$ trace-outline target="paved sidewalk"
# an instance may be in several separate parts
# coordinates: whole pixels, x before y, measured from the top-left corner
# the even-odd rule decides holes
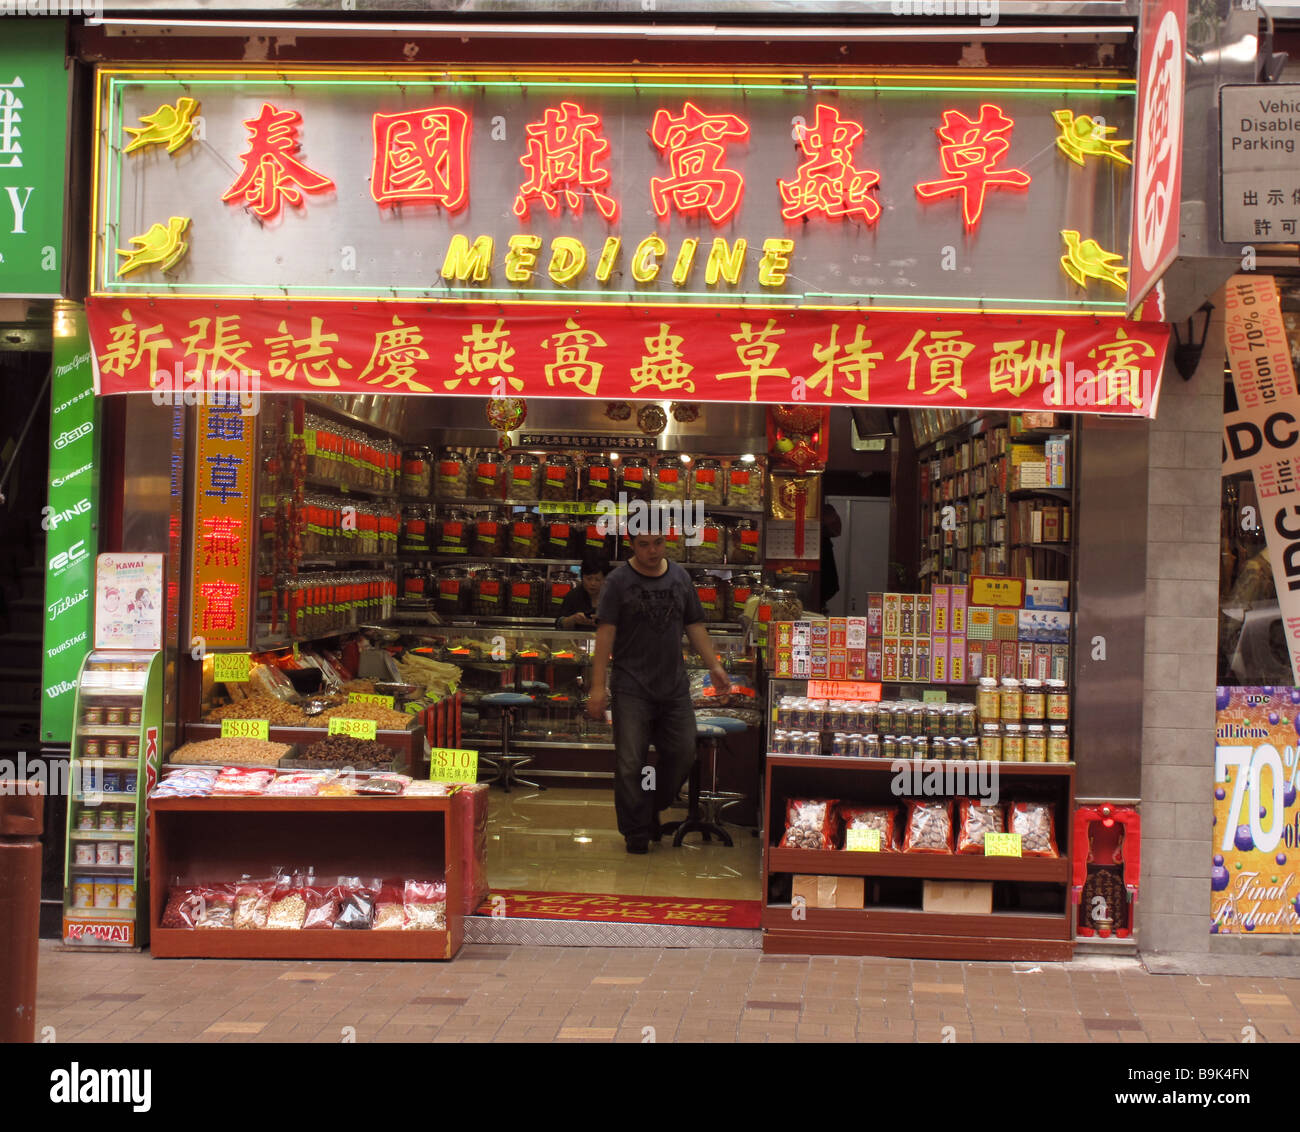
[[[928,962],[877,958],[789,958],[736,949],[642,949],[470,946],[451,964],[192,960],[154,960],[146,955],[61,952],[53,941],[42,943],[37,1016],[38,1038],[60,1042],[472,1042],[500,1041],[577,1042],[852,1042],[1300,1042],[1300,978],[1149,974],[1135,959],[1082,959],[1066,964]]]

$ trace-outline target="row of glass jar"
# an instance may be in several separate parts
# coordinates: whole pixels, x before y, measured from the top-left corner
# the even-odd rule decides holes
[[[401,597],[408,602],[432,602],[436,612],[447,615],[472,615],[480,617],[557,617],[565,596],[580,582],[579,575],[569,567],[545,571],[524,566],[512,570],[492,564],[434,566],[429,563],[408,563],[402,568]],[[745,603],[760,585],[758,577],[739,572],[729,579],[713,574],[701,574],[692,579],[707,623],[737,622]]]
[[[586,553],[615,554],[630,553],[630,539],[624,535],[618,547],[604,525],[589,517],[557,514],[544,515],[531,511],[510,513],[500,508],[475,513],[461,508],[409,504],[403,507],[397,549],[404,553],[524,558],[582,558]],[[756,521],[743,518],[727,521],[707,517],[690,537],[678,531],[665,536],[665,552],[670,559],[705,564],[758,565],[761,554],[761,532]]]
[[[126,703],[122,704],[86,704],[82,710],[82,724],[89,726],[121,726],[138,727],[141,721],[142,708],[139,703]]]
[[[306,474],[311,478],[340,486],[380,492],[396,493],[402,466],[402,451],[395,442],[377,438],[357,429],[309,413],[305,415],[303,438],[306,456]]]
[[[1070,742],[1067,725],[1017,724],[1001,725],[994,723],[983,726],[980,737],[966,736],[887,735],[849,731],[824,732],[777,728],[772,734],[772,751],[776,754],[816,756],[824,755],[894,759],[975,760],[998,762],[1065,763],[1070,762]]]
[[[310,573],[281,578],[271,596],[275,604],[275,624],[294,637],[315,637],[352,630],[361,625],[391,617],[397,596],[397,583],[391,575],[378,571],[362,572],[347,572]]]
[[[598,453],[585,454],[580,460],[566,453],[535,455],[524,451],[504,455],[495,450],[444,449],[435,456],[427,447],[406,448],[402,456],[402,493],[421,500],[434,496],[442,500],[503,499],[597,502],[624,494],[630,499],[697,500],[705,504],[760,510],[763,502],[763,468],[757,461],[732,460],[704,457],[684,462],[681,454],[667,454],[653,458],[633,455],[613,457]]]
[[[339,553],[366,555],[389,555],[398,551],[402,520],[401,514],[396,506],[310,494],[295,509],[301,549],[305,555]]]
[[[981,722],[1067,723],[1070,716],[1070,700],[1068,686],[1064,680],[1016,679],[1004,676],[1000,681],[990,676],[979,680],[976,701]]]
[[[830,700],[784,695],[777,703],[776,727],[802,731],[863,733],[974,738],[978,734],[976,705],[968,703],[925,703],[913,700],[868,702]]]

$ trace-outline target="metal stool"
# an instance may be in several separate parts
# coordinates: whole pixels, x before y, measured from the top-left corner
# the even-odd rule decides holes
[[[708,819],[714,822],[720,822],[722,812],[730,806],[736,805],[745,800],[746,796],[738,792],[722,792],[717,789],[718,780],[717,771],[717,754],[715,745],[710,789],[701,793],[700,800]],[[721,728],[727,735],[743,732],[749,728],[740,720],[730,717],[699,716],[696,725],[709,725]],[[724,745],[726,740],[724,735],[723,739]]]
[[[516,711],[533,706],[534,702],[530,696],[514,692],[498,692],[485,695],[480,701],[481,706],[495,707],[501,709],[502,737],[501,755],[497,758],[488,760],[498,764],[497,774],[485,781],[489,784],[500,782],[505,792],[509,792],[512,781],[540,790],[546,789],[539,784],[519,777],[515,772],[532,761],[533,755],[510,755],[510,735]]]
[[[734,846],[730,836],[719,824],[702,818],[700,808],[701,761],[697,750],[697,756],[692,765],[689,778],[688,811],[685,820],[666,823],[661,826],[661,834],[674,833],[673,846],[680,847],[687,832],[700,832],[707,843],[715,833],[727,847]],[[697,722],[697,745],[711,756],[714,776],[716,781],[716,741],[727,734],[725,729],[712,723]]]

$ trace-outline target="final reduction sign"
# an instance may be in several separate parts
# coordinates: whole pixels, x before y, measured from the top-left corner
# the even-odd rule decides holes
[[[1300,688],[1264,687],[1221,687],[1217,688],[1211,898],[1211,934],[1290,934],[1300,931],[1300,810],[1295,802],[1300,745]]]

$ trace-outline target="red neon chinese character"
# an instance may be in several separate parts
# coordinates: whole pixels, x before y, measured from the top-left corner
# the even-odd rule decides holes
[[[731,114],[707,115],[688,100],[680,116],[675,117],[662,109],[656,112],[650,132],[651,139],[668,157],[671,177],[650,179],[651,201],[660,220],[668,219],[670,202],[686,215],[705,210],[715,225],[726,220],[739,208],[744,188],[744,177],[734,170],[722,168],[720,164],[725,155],[724,140],[748,141],[750,128],[743,119]]]
[[[959,111],[949,110],[943,113],[944,125],[935,131],[941,140],[940,153],[942,167],[948,177],[937,181],[915,184],[916,194],[926,200],[956,193],[962,193],[965,225],[969,230],[978,224],[982,214],[986,191],[990,188],[1026,188],[1030,183],[1031,177],[1021,169],[995,170],[994,166],[1006,153],[1010,144],[1006,137],[1015,123],[996,105],[982,104],[979,119],[970,119]]]
[[[262,220],[277,217],[283,201],[300,207],[303,191],[317,193],[336,189],[335,183],[305,166],[295,155],[299,147],[297,132],[303,117],[295,110],[279,111],[269,104],[264,103],[258,117],[244,122],[250,133],[248,151],[240,156],[244,166],[242,174],[222,197],[224,201],[244,200]]]
[[[202,627],[206,630],[233,630],[238,627],[235,600],[241,596],[241,589],[239,585],[226,581],[214,581],[201,584],[199,590],[203,608]]]
[[[214,565],[220,567],[239,567],[243,540],[243,520],[224,516],[208,516],[203,521],[202,541],[204,557],[204,565]]]
[[[589,194],[606,220],[615,220],[619,203],[599,190],[610,181],[610,172],[595,165],[609,153],[610,143],[597,135],[602,126],[599,114],[582,112],[580,105],[562,101],[560,109],[546,108],[542,121],[529,124],[526,128],[528,138],[526,154],[518,160],[529,175],[514,201],[513,212],[522,219],[529,216],[529,198],[540,198],[553,217],[560,213],[560,192],[573,212],[581,212],[582,194]]]
[[[831,218],[861,214],[869,224],[879,217],[882,207],[868,191],[880,182],[878,171],[854,169],[852,150],[865,131],[857,122],[842,120],[834,107],[819,104],[816,108],[815,125],[799,131],[799,145],[806,158],[798,167],[793,181],[777,180],[783,202],[782,215],[786,220],[796,220],[818,211]]]
[[[396,114],[375,114],[372,119],[373,159],[371,182],[372,197],[379,204],[419,201],[441,204],[450,212],[457,212],[468,202],[468,155],[470,119],[466,112],[452,107],[432,107]]]

